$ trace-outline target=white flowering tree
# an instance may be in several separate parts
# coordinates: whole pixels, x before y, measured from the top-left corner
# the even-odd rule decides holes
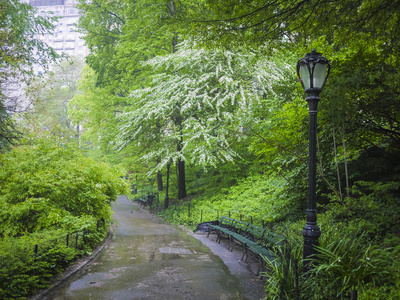
[[[273,97],[273,85],[283,78],[285,67],[257,57],[256,53],[222,50],[209,51],[193,48],[190,42],[181,43],[178,51],[170,55],[155,57],[144,64],[151,66],[153,74],[146,85],[133,91],[130,95],[130,104],[120,116],[117,144],[120,149],[131,143],[148,145],[150,141],[156,143],[157,147],[149,147],[143,159],[150,161],[159,161],[154,170],[159,170],[170,161],[176,162],[178,171],[178,198],[182,199],[186,196],[185,181],[185,161],[204,166],[214,165],[219,161],[232,161],[237,155],[231,146],[231,142],[241,138],[247,122],[252,118],[252,110],[261,103],[262,98]]]

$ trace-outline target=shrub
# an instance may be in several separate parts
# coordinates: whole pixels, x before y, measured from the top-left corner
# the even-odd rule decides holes
[[[0,299],[21,299],[31,294],[36,290],[47,286],[54,275],[60,272],[76,258],[89,252],[106,236],[108,223],[111,219],[111,203],[117,196],[127,191],[127,185],[120,177],[121,173],[102,163],[97,162],[86,156],[73,141],[47,135],[30,140],[24,145],[18,146],[0,156],[0,243]],[[67,243],[67,235],[73,233],[69,240],[69,247]]]
[[[5,236],[18,236],[44,229],[69,227],[84,222],[79,220],[91,218],[95,221],[101,219],[109,220],[111,216],[110,202],[115,200],[118,195],[126,192],[126,182],[118,177],[122,174],[112,169],[106,164],[97,162],[86,156],[77,146],[74,142],[70,142],[46,136],[38,138],[26,145],[18,146],[0,156],[0,232]]]

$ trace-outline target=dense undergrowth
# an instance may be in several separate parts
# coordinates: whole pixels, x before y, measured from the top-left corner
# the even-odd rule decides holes
[[[239,180],[238,184],[231,186],[230,188],[212,189],[202,195],[195,197],[189,201],[172,201],[171,208],[160,214],[175,223],[179,223],[191,226],[194,230],[198,223],[209,221],[217,220],[219,216],[226,216],[231,215],[231,217],[248,221],[252,219],[254,223],[262,224],[266,225],[279,224],[284,220],[294,220],[302,214],[302,205],[297,202],[296,198],[287,193],[287,183],[279,178],[272,178],[262,175],[256,175]],[[165,194],[160,194],[162,200]]]
[[[46,230],[17,237],[9,238],[4,238],[0,243],[0,258],[1,262],[0,275],[1,280],[0,285],[0,293],[1,299],[23,299],[39,289],[48,287],[54,276],[58,274],[77,259],[85,255],[90,254],[91,250],[103,240],[107,232],[105,227],[97,229],[95,224],[87,224],[85,227],[73,233],[67,230]],[[66,241],[68,234],[70,241],[68,247]]]
[[[24,141],[24,145],[17,146],[0,156],[0,299],[22,299],[40,289],[47,287],[54,276],[63,270],[77,258],[89,253],[106,237],[108,225],[111,219],[111,203],[120,194],[124,193],[126,185],[120,178],[119,172],[103,163],[96,162],[79,149],[75,142],[45,134]]]

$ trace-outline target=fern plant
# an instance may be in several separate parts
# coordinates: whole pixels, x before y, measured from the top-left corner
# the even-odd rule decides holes
[[[362,292],[366,289],[367,284],[374,286],[384,282],[389,277],[389,267],[392,262],[390,254],[390,249],[380,249],[375,246],[365,245],[365,238],[364,233],[358,236],[351,234],[331,241],[328,245],[317,247],[319,252],[316,259],[314,259],[315,267],[310,273],[305,282],[304,286],[308,294],[314,294],[314,299],[344,299],[350,295],[352,299],[357,299],[357,293]]]

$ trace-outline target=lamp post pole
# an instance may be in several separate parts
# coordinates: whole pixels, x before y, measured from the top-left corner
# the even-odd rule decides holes
[[[315,246],[318,246],[318,240],[321,234],[321,232],[317,224],[316,195],[316,156],[317,148],[316,150],[317,138],[317,107],[320,100],[319,92],[316,88],[306,90],[307,96],[306,100],[307,100],[309,107],[309,167],[308,190],[308,203],[306,224],[303,229],[302,232],[304,238],[303,259],[309,258],[316,254]]]
[[[166,196],[164,202],[164,210],[166,210],[168,208],[169,204],[169,196],[168,192],[169,188],[169,173],[171,164],[170,160],[167,164],[167,175],[166,192]]]
[[[297,64],[297,73],[304,89],[307,95],[306,99],[309,107],[309,167],[308,190],[308,200],[306,224],[303,229],[302,232],[304,238],[303,259],[313,258],[317,253],[316,247],[319,243],[319,239],[321,232],[317,224],[316,193],[316,164],[317,142],[317,109],[320,99],[319,95],[325,84],[330,72],[330,62],[314,50],[307,54],[305,58],[300,59]],[[304,266],[305,271],[309,270],[311,265],[305,261]]]

